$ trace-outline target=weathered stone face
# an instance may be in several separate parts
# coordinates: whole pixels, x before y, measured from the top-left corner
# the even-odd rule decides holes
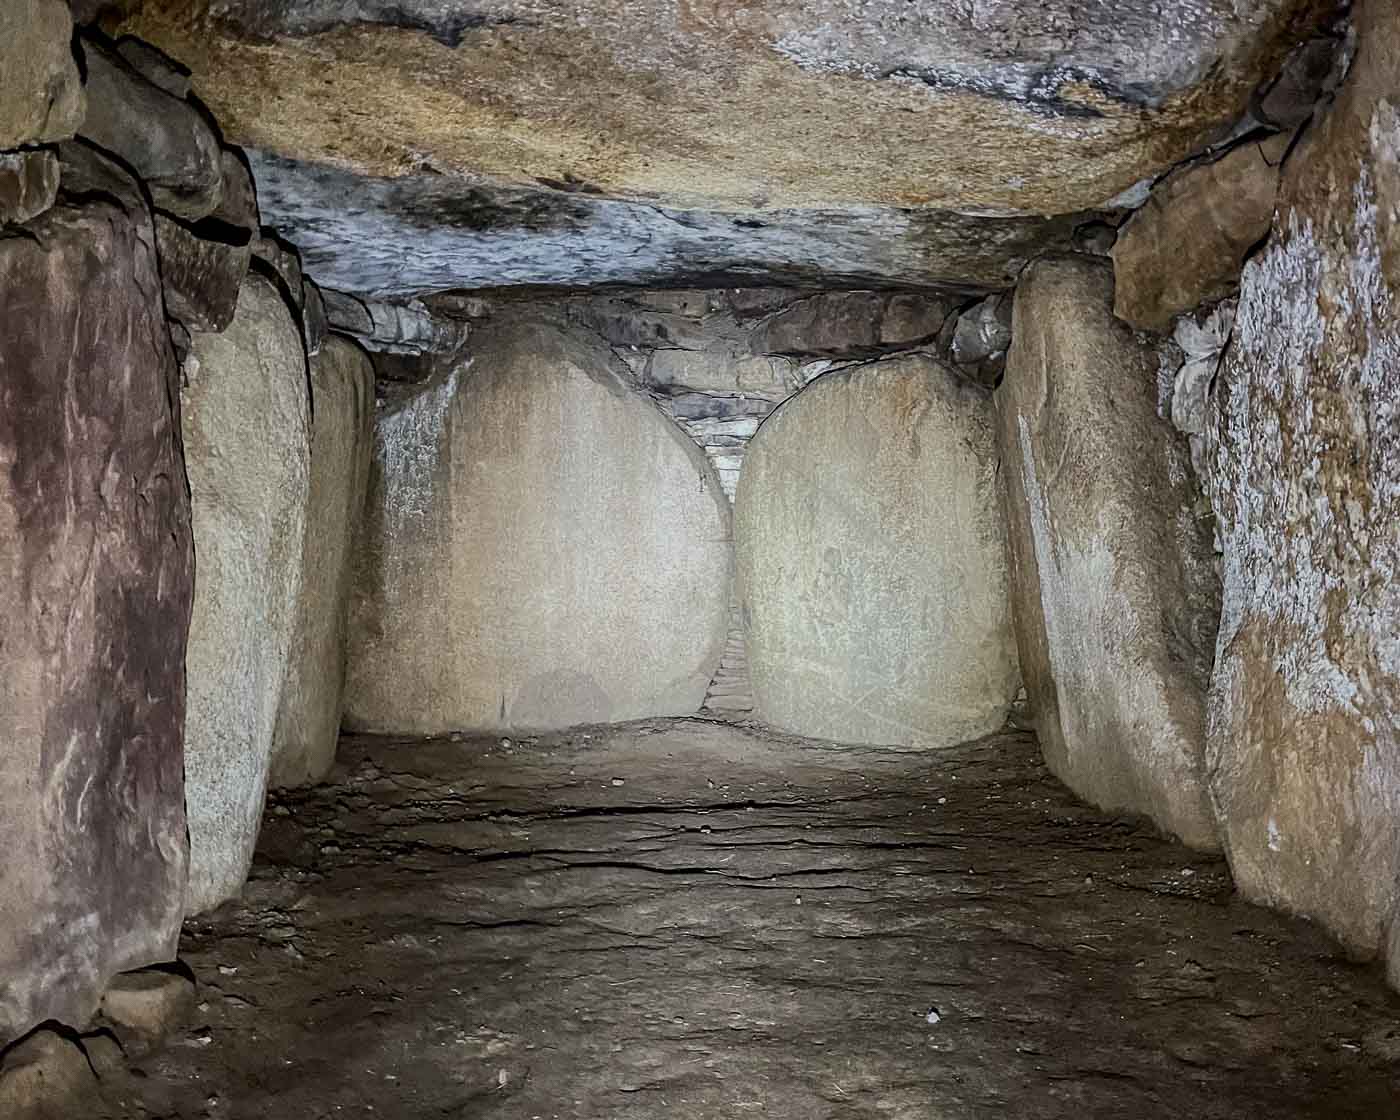
[[[1241,145],[1215,162],[1186,167],[1169,176],[1155,188],[1145,205],[1120,229],[1111,253],[1116,275],[1115,314],[1138,328],[1167,331],[1174,317],[1208,301],[1219,299],[1235,291],[1245,256],[1268,233],[1273,217],[1280,167],[1292,137],[1280,132],[1265,140]]]
[[[235,142],[264,153],[271,173],[259,175],[267,219],[302,247],[316,279],[343,290],[381,293],[517,283],[781,283],[841,279],[1001,287],[1038,251],[1067,249],[1067,230],[1043,217],[1094,210],[1223,133],[1332,0],[987,0],[976,4],[770,0],[748,6],[713,0],[661,5],[648,0],[241,0],[193,7],[182,0],[117,0],[113,27],[154,41],[193,68],[195,88]]]
[[[352,554],[363,514],[371,455],[374,402],[374,372],[367,354],[355,342],[333,335],[310,363],[313,419],[302,584],[288,676],[277,716],[271,777],[272,786],[297,785],[320,780],[332,767],[340,727],[346,656],[345,640]]]
[[[79,130],[80,136],[121,159],[146,182],[156,207],[192,222],[211,214],[220,202],[223,178],[218,139],[200,111],[150,81],[96,38],[84,37],[82,47],[87,76],[88,108]]]
[[[1326,119],[1315,125],[1286,166],[1271,243],[1246,267],[1232,344],[1219,375],[1210,435],[1209,479],[1224,552],[1224,608],[1209,716],[1212,786],[1235,879],[1248,897],[1319,919],[1360,955],[1388,954],[1393,981],[1400,983],[1400,573],[1400,169],[1400,13],[1389,3],[1366,2],[1356,12],[1359,48],[1347,82]]]
[[[186,732],[186,773],[191,851],[188,913],[204,911],[237,894],[246,876],[261,818],[279,702],[287,676],[302,570],[309,467],[309,408],[305,358],[300,331],[274,285],[252,275],[244,281],[234,319],[223,334],[194,332],[186,370],[183,416],[197,558],[195,596],[188,655],[189,711]]]
[[[80,210],[63,204],[0,244],[0,609],[0,851],[0,1046],[50,1017],[79,1025],[93,1013],[107,981],[116,972],[174,958],[180,926],[187,861],[181,749],[185,702],[184,654],[193,579],[189,514],[176,415],[177,368],[163,320],[150,218],[97,202]]]
[[[1047,766],[1073,790],[1102,807],[1144,814],[1191,846],[1209,849],[1219,845],[1205,785],[1205,697],[1219,603],[1209,532],[1193,507],[1197,496],[1185,442],[1156,411],[1157,352],[1112,316],[1112,272],[1100,263],[1082,258],[1038,263],[1026,274],[1016,293],[1012,343],[997,400],[1020,664]]]
[[[528,321],[490,325],[472,336],[466,359],[444,379],[381,413],[352,613],[345,723],[355,729],[430,733],[460,728],[545,728],[697,711],[720,655],[726,628],[732,563],[728,504],[704,455],[647,400],[624,387],[607,348],[581,332]]]
[[[72,17],[66,0],[9,0],[0,7],[0,72],[3,76],[4,96],[0,100],[0,150],[72,137],[84,115],[86,98],[71,47]]]
[[[749,446],[735,505],[735,541],[756,713],[772,725],[804,735],[854,742],[936,747],[965,741],[1001,728],[1018,683],[1006,587],[1005,544],[997,486],[992,414],[988,395],[926,356],[902,356],[823,375],[772,414]]]
[[[984,217],[943,209],[909,209],[856,205],[818,209],[686,210],[532,186],[506,185],[423,172],[392,178],[368,177],[336,167],[291,160],[250,148],[264,219],[300,247],[308,271],[330,288],[387,295],[411,295],[439,289],[532,285],[586,287],[607,284],[717,286],[787,284],[811,286],[948,285],[979,290],[1011,284],[1021,266],[1039,251],[1070,248],[1078,217]]]
[[[967,7],[879,0],[854,7],[839,0],[772,0],[744,7],[713,0],[666,6],[643,0],[353,0],[233,0],[193,14],[183,0],[127,0],[125,29],[153,40],[193,68],[196,88],[237,142],[383,177],[424,167],[717,209],[862,203],[1054,214],[1092,207],[1187,153],[1211,129],[1234,122],[1254,85],[1270,73],[1319,4],[1309,0],[1197,0],[1193,2],[996,0]]]

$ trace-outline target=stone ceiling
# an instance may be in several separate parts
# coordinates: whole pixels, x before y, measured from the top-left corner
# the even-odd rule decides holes
[[[694,282],[697,278],[941,284],[975,289],[1004,286],[1031,254],[1067,245],[1075,224],[1142,179],[1154,175],[1228,132],[1288,50],[1336,6],[1328,0],[718,0],[86,0],[111,31],[148,38],[193,70],[195,88],[234,141],[253,150],[265,218],[304,248],[313,272],[332,285],[381,294],[483,285]]]

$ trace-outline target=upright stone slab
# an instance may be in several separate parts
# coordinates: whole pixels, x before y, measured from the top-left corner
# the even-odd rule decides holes
[[[186,369],[183,416],[197,560],[193,617],[190,633],[186,774],[191,854],[188,913],[205,911],[238,894],[250,863],[263,807],[279,701],[287,677],[298,596],[302,588],[302,559],[309,481],[309,415],[306,368],[299,329],[272,282],[252,275],[244,281],[234,319],[222,334],[195,332]]]
[[[1330,113],[1314,126],[1286,165],[1272,240],[1245,270],[1234,334],[1215,393],[1209,451],[1211,488],[1224,552],[1224,607],[1210,707],[1209,755],[1213,790],[1236,883],[1248,897],[1321,920],[1358,955],[1388,955],[1393,983],[1400,981],[1400,8],[1368,0],[1355,9],[1359,48],[1348,79]]]
[[[1208,522],[1198,514],[1187,445],[1156,412],[1156,350],[1113,317],[1113,272],[1095,259],[1077,258],[1039,262],[1024,273],[1016,294],[1012,343],[997,400],[1021,668],[1048,767],[1077,793],[1102,807],[1144,814],[1191,846],[1208,850],[1218,847],[1204,764],[1206,694],[1219,600]]]
[[[375,375],[368,356],[358,344],[334,334],[310,363],[313,413],[309,491],[303,559],[303,589],[299,598],[289,674],[278,711],[271,779],[272,786],[293,786],[321,780],[333,765],[341,720],[346,654],[345,641],[352,552],[363,514],[371,454]]]
[[[184,655],[193,579],[189,513],[176,415],[177,368],[164,322],[149,216],[97,203],[80,209],[61,204],[0,246],[0,854],[0,1047],[47,1018],[80,1025],[94,1012],[107,981],[114,973],[174,958],[181,920],[187,860],[181,750],[185,710]]]
[[[914,354],[824,375],[770,416],[749,446],[736,500],[735,527],[739,582],[757,715],[775,726],[804,735],[848,741],[938,748],[975,738],[1001,728],[1019,683],[1006,587],[1005,542],[996,477],[998,470],[990,396],[930,358]]]
[[[610,352],[592,337],[543,323],[493,326],[473,336],[469,357],[447,379],[384,411],[377,421],[375,456],[352,617],[346,724],[354,729],[430,733],[459,728],[537,729],[698,711],[724,644],[732,566],[728,504],[703,453],[648,401],[620,383]]]

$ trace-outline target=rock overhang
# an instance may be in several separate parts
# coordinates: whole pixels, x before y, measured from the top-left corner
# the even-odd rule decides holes
[[[482,285],[727,281],[889,283],[1005,288],[1028,257],[1067,246],[1066,216],[1089,212],[1227,133],[1290,48],[1337,8],[1334,0],[1118,0],[912,4],[899,0],[773,0],[742,6],[718,0],[566,0],[115,0],[104,5],[108,29],[147,38],[191,66],[196,90],[235,141],[260,152],[266,220],[304,247],[328,284],[380,295]]]

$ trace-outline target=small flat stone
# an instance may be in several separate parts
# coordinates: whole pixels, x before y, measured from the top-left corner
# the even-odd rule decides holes
[[[178,973],[149,969],[121,974],[112,981],[103,997],[101,1014],[123,1032],[129,1032],[145,1043],[154,1043],[165,1037],[184,1024],[192,1011],[195,1001],[195,984]]]

